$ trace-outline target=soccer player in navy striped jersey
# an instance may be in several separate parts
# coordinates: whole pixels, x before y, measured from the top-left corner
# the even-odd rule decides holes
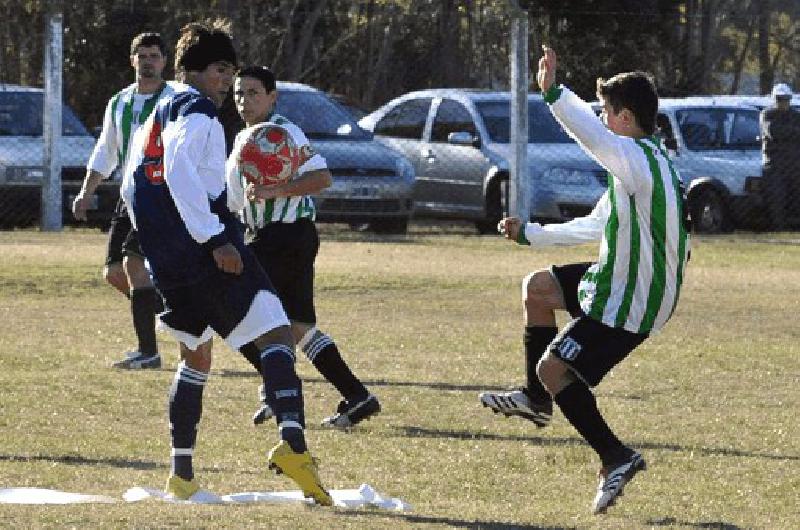
[[[608,188],[590,215],[564,223],[543,226],[511,217],[501,220],[499,230],[509,239],[531,246],[562,245],[601,240],[598,262],[563,265],[531,273],[523,282],[523,297],[527,323],[524,338],[528,384],[521,390],[503,393],[486,392],[480,395],[482,403],[499,413],[524,416],[541,426],[549,423],[553,401],[601,459],[600,481],[591,509],[600,514],[613,504],[636,473],[646,468],[642,455],[620,442],[599,412],[591,387],[596,386],[609,371],[669,319],[676,307],[689,254],[689,225],[683,185],[660,141],[654,135],[658,98],[652,79],[643,72],[621,73],[607,80],[598,79],[597,94],[604,107],[599,119],[590,106],[565,87],[555,84],[556,53],[545,45],[536,79],[555,118],[586,152],[608,170]],[[558,332],[554,310],[567,310],[574,319]]]
[[[172,448],[172,468],[165,490],[175,498],[190,499],[200,492],[194,477],[192,457],[202,410],[203,391],[212,362],[212,337],[215,332],[233,349],[257,349],[260,357],[260,368],[268,402],[275,414],[281,441],[268,453],[268,464],[294,480],[306,495],[321,505],[332,505],[332,499],[320,483],[316,463],[308,451],[305,440],[302,384],[295,371],[294,347],[288,319],[265,272],[243,241],[239,222],[228,209],[225,179],[225,137],[216,113],[231,88],[236,55],[231,38],[221,25],[189,24],[183,27],[176,48],[176,74],[190,85],[187,90],[161,100],[152,114],[133,139],[121,189],[140,243],[152,269],[154,281],[164,298],[165,311],[159,315],[162,326],[180,342],[181,359],[170,391],[169,414]]]
[[[166,45],[158,33],[141,33],[132,40],[130,47],[130,61],[135,73],[135,82],[117,93],[109,100],[105,110],[102,130],[87,166],[87,173],[81,188],[72,205],[73,213],[76,219],[85,221],[92,196],[102,180],[110,178],[115,169],[124,167],[130,140],[138,128],[149,116],[159,98],[172,94],[180,88],[178,83],[163,80],[162,73],[166,64]],[[130,299],[132,319],[138,342],[137,349],[126,354],[124,358],[115,362],[113,367],[125,369],[159,368],[161,364],[155,333],[155,313],[161,305],[160,297],[154,288],[124,203],[120,197],[111,222],[106,261],[103,274],[106,281]]]
[[[381,411],[379,401],[352,372],[343,359],[334,340],[317,328],[313,294],[314,264],[319,248],[319,237],[314,223],[316,212],[312,195],[330,186],[333,181],[324,158],[314,151],[302,130],[286,118],[273,112],[279,96],[274,75],[266,66],[252,66],[238,71],[235,79],[234,96],[238,111],[249,128],[263,122],[273,123],[286,129],[297,146],[312,156],[300,167],[294,177],[275,185],[248,184],[236,162],[237,154],[245,140],[249,129],[245,129],[237,137],[227,164],[228,202],[231,210],[240,213],[252,236],[248,246],[254,253],[272,281],[290,320],[293,337],[312,364],[339,392],[343,398],[333,415],[323,420],[322,426],[346,429]],[[267,402],[253,417],[257,425],[273,415]]]

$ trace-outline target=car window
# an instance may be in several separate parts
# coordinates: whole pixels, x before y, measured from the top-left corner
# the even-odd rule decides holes
[[[572,143],[573,141],[553,117],[544,101],[528,100],[528,143]],[[504,100],[502,101],[486,101],[476,102],[476,106],[491,139],[498,143],[510,143],[510,101]]]
[[[471,115],[464,105],[452,99],[443,99],[439,105],[434,119],[431,140],[435,142],[447,142],[449,133],[458,132],[468,132],[477,137],[477,131]]]
[[[753,149],[760,148],[759,131],[759,113],[756,109],[712,108],[690,108],[676,111],[676,117],[681,133],[688,148],[692,150],[731,149]]]
[[[0,136],[26,136],[37,137],[43,135],[43,94],[34,92],[30,93],[22,92],[0,92]],[[69,107],[65,105],[62,108],[62,136],[88,136],[89,132]]]
[[[421,139],[427,117],[431,104],[432,98],[422,98],[406,101],[401,103],[389,111],[376,125],[374,130],[375,134],[394,137],[414,139]]]
[[[321,92],[285,90],[280,90],[276,106],[276,112],[286,117],[300,128],[309,139],[368,139],[371,135],[355,122],[350,113],[339,104]]]

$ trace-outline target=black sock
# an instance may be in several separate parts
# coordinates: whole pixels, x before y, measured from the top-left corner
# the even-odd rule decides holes
[[[150,288],[132,289],[130,297],[134,329],[138,339],[138,351],[143,354],[148,355],[154,355],[158,353],[155,330],[155,308],[157,304],[156,300],[157,294],[154,288]]]
[[[536,372],[537,364],[544,354],[548,345],[554,340],[558,332],[558,328],[554,326],[526,326],[523,339],[526,361],[526,385],[529,396],[535,399],[544,400],[549,400],[552,398],[540,381]]]
[[[270,344],[261,353],[261,368],[267,403],[273,411],[278,425],[281,438],[287,442],[294,452],[301,453],[307,450],[303,430],[305,426],[304,417],[304,407],[301,381],[295,372],[293,347],[282,344]]]
[[[330,337],[319,331],[310,342],[304,345],[303,351],[322,376],[332,384],[346,400],[359,402],[368,396],[368,391],[362,383],[352,372],[343,359],[336,345]]]
[[[192,480],[193,476],[192,461],[192,456],[197,434],[197,427],[202,414],[202,395],[208,374],[190,368],[182,361],[178,367],[170,390],[169,403],[169,415],[172,444],[172,473],[186,480]]]
[[[595,398],[586,384],[581,381],[575,380],[555,396],[555,401],[565,417],[598,454],[604,466],[618,462],[626,455],[627,449],[610,429],[598,410]]]
[[[239,350],[240,352],[245,358],[254,368],[261,375],[261,353],[252,341],[242,346]]]

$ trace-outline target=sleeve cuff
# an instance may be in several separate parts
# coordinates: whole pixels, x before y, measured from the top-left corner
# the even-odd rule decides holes
[[[550,87],[543,95],[544,101],[548,104],[552,104],[556,102],[559,98],[562,92],[563,87],[554,83]]]
[[[212,253],[216,249],[225,245],[229,243],[229,241],[223,229],[223,231],[213,236],[203,243],[201,245],[207,252]]]
[[[516,241],[518,244],[523,245],[530,245],[530,242],[528,240],[525,235],[525,230],[526,226],[524,223],[520,228]]]

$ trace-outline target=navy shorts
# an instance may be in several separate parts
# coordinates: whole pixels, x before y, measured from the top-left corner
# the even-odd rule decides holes
[[[124,256],[129,255],[139,256],[144,260],[144,256],[139,243],[138,237],[138,233],[134,230],[124,202],[120,197],[111,220],[105,265],[108,266],[113,264],[122,263]]]
[[[274,286],[288,317],[292,321],[310,324],[316,324],[316,316],[314,302],[314,264],[320,245],[317,229],[313,221],[305,218],[292,223],[270,223],[258,230],[248,244]]]
[[[205,342],[216,332],[232,349],[237,349],[267,332],[280,326],[288,326],[289,322],[269,279],[250,251],[242,246],[240,252],[244,266],[242,274],[236,275],[219,270],[191,285],[172,289],[161,289],[166,310],[159,315],[162,325],[177,339],[192,349]]]
[[[580,307],[577,294],[579,282],[591,263],[577,263],[563,266],[553,266],[551,270],[554,277],[561,286],[566,307],[573,319],[562,329],[554,340],[548,347],[548,352],[568,365],[573,372],[590,387],[596,386],[610,370],[626,357],[647,338],[648,334],[633,333],[621,328],[610,327],[586,315]]]

